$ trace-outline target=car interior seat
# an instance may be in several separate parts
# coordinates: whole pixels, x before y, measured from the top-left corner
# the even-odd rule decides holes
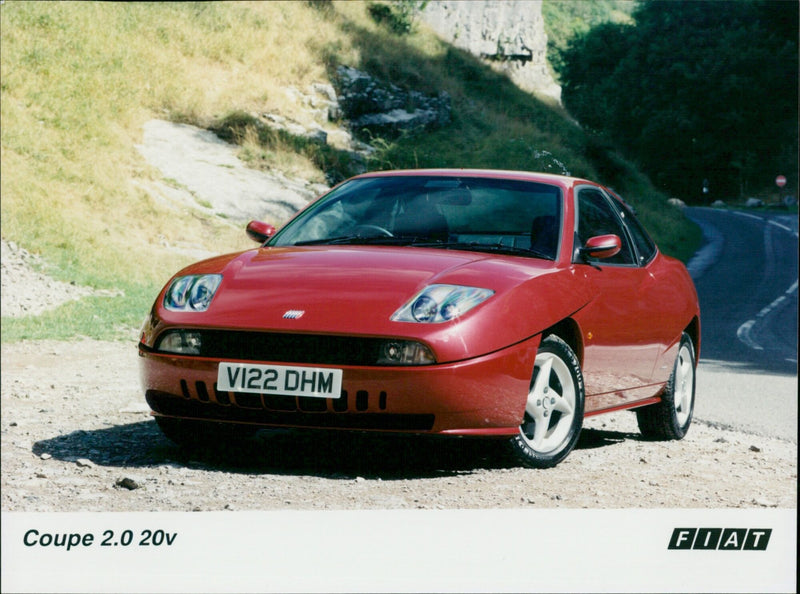
[[[411,236],[427,238],[437,241],[447,241],[449,234],[448,222],[435,205],[425,195],[414,199],[406,203],[403,211],[395,220],[393,231],[395,236]]]

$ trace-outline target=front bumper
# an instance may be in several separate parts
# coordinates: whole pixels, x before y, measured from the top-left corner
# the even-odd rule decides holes
[[[409,367],[335,366],[343,371],[341,398],[334,399],[218,392],[216,384],[218,366],[221,360],[238,362],[234,359],[215,359],[154,353],[139,346],[141,380],[148,404],[156,415],[251,424],[267,427],[303,427],[461,435],[515,435],[521,423],[540,337],[538,336],[490,354],[450,364]],[[278,360],[264,363],[282,364]]]

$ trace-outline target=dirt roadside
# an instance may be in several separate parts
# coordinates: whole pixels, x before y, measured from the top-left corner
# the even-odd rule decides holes
[[[40,341],[2,344],[2,480],[0,484],[3,511],[168,511],[320,509],[593,508],[659,507],[716,508],[797,507],[797,444],[695,424],[681,442],[646,442],[639,438],[634,416],[630,411],[588,419],[577,449],[557,468],[541,471],[513,467],[500,454],[496,443],[487,441],[283,431],[259,433],[255,439],[235,449],[191,453],[178,448],[160,434],[139,390],[136,343],[83,340],[74,342]]]

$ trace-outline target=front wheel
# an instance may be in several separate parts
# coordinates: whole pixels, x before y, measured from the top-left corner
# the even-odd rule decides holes
[[[648,439],[657,440],[675,440],[682,439],[686,434],[692,420],[695,396],[695,377],[696,367],[694,346],[688,334],[683,333],[673,371],[666,386],[660,402],[640,408],[636,410],[638,425],[643,436]]]
[[[584,384],[579,362],[571,348],[561,339],[556,336],[549,336],[543,339],[534,362],[534,369],[523,419],[518,433],[510,442],[512,452],[518,461],[526,466],[534,468],[550,468],[561,462],[571,451],[577,442],[581,430],[584,410]]]

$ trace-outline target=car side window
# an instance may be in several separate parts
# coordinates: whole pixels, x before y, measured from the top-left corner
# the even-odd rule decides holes
[[[656,252],[656,245],[647,232],[638,220],[629,206],[623,202],[614,202],[615,206],[624,220],[627,228],[630,233],[638,254],[639,265],[645,265],[653,258]]]
[[[627,234],[617,214],[601,191],[594,188],[583,188],[578,191],[577,206],[577,223],[576,227],[577,243],[576,247],[582,247],[588,239],[595,236],[613,234],[619,236],[621,243],[621,249],[619,253],[609,258],[596,259],[592,258],[590,261],[605,264],[632,265],[635,260]]]

